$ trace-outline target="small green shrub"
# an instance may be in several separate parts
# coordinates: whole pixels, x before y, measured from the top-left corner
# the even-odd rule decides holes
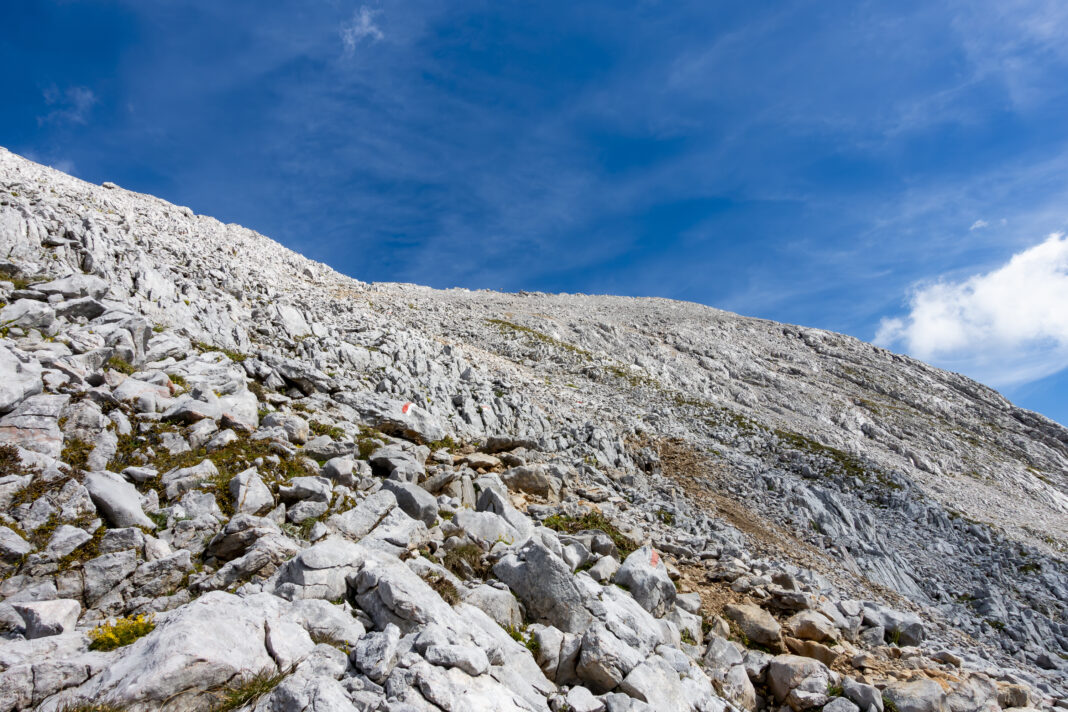
[[[232,712],[253,703],[270,692],[290,673],[286,672],[273,673],[265,671],[251,677],[243,679],[221,691],[216,705],[212,707],[213,712]]]
[[[327,435],[334,440],[342,440],[345,436],[344,430],[336,426],[331,426],[317,421],[313,421],[309,423],[310,430],[317,436]]]
[[[249,382],[248,389],[256,396],[258,400],[262,402],[267,400],[267,390],[262,384],[254,380]]]
[[[540,644],[535,636],[529,633],[525,626],[521,628],[506,625],[505,629],[512,638],[526,647],[536,659],[540,652]]]
[[[106,622],[89,632],[90,643],[89,650],[110,651],[130,644],[154,630],[155,624],[152,617],[141,614],[136,616],[120,618],[112,622]]]
[[[111,369],[127,375],[133,374],[136,370],[134,366],[120,356],[116,355],[112,355],[107,361],[105,365]]]
[[[4,477],[12,475],[39,474],[38,468],[30,468],[24,465],[17,447],[10,444],[2,444],[0,447],[0,477]]]
[[[461,445],[450,436],[446,434],[445,438],[427,443],[427,447],[429,447],[432,452],[442,449],[446,450],[450,452],[460,449]]]
[[[60,459],[76,470],[85,470],[87,467],[87,461],[89,456],[94,449],[93,445],[75,437],[72,437],[65,440]]]
[[[461,598],[458,589],[446,577],[439,574],[434,574],[425,579],[428,585],[447,603],[451,606],[454,606],[460,602]]]
[[[454,574],[462,579],[472,574],[477,578],[484,579],[490,571],[490,567],[482,562],[483,550],[475,544],[466,543],[455,547],[447,552],[443,560],[444,567]]]

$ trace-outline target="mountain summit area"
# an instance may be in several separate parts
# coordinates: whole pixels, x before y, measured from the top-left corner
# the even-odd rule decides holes
[[[292,252],[262,235],[108,183],[92,185],[0,150],[0,710],[249,710],[260,712],[702,711],[955,712],[1068,708],[1068,430],[978,383],[843,335],[663,299],[434,289],[408,284],[365,284]]]

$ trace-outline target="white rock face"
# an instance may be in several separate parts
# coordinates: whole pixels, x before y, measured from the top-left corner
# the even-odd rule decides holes
[[[21,401],[30,396],[41,392],[43,385],[41,374],[41,365],[37,360],[20,353],[14,349],[5,346],[0,348],[0,413],[6,413]]]
[[[32,639],[62,634],[73,630],[77,622],[82,609],[80,604],[76,601],[67,599],[19,603],[12,604],[15,610],[21,615],[25,622],[25,635],[27,639]]]
[[[89,702],[133,710],[207,710],[256,682],[259,692],[242,710],[399,712],[448,710],[758,712],[786,709],[882,712],[884,690],[900,712],[1045,708],[1068,695],[1068,570],[1060,553],[1068,542],[1068,431],[968,380],[836,334],[745,318],[690,303],[599,296],[491,293],[357,282],[250,231],[112,185],[92,186],[0,151],[0,444],[0,516],[0,709],[70,710]],[[86,650],[92,627],[150,615],[156,629],[112,652]]]

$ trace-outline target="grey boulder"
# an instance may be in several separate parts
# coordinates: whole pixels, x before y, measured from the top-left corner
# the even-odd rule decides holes
[[[671,580],[661,556],[650,546],[646,545],[632,552],[625,560],[615,575],[615,581],[627,589],[639,604],[657,618],[667,613],[674,605],[676,593],[675,585]]]
[[[113,527],[131,527],[136,526],[154,529],[155,523],[146,516],[141,506],[139,493],[135,486],[119,475],[105,471],[89,473],[85,478],[84,484],[97,508]]]

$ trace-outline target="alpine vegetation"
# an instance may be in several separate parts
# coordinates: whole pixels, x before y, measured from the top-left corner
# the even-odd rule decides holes
[[[746,318],[698,305],[655,299],[445,290],[355,281],[245,229],[109,184],[92,185],[0,151],[0,710],[236,710],[264,712],[699,711],[960,712],[1068,708],[1068,431],[974,382],[839,334]]]

